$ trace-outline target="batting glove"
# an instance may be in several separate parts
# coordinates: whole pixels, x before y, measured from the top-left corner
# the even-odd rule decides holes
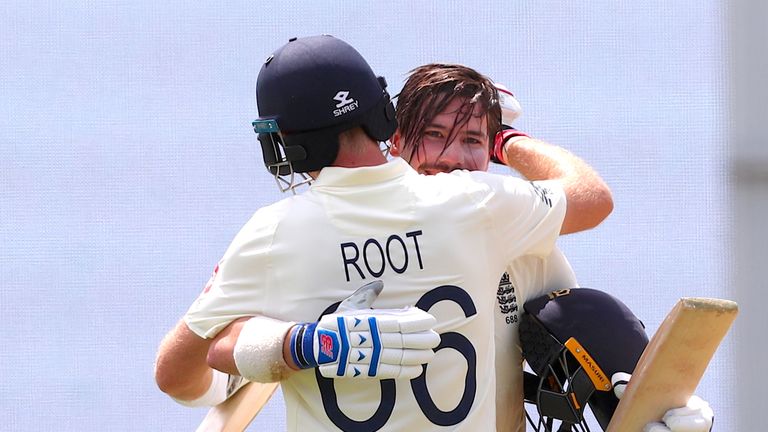
[[[520,104],[511,91],[505,86],[499,83],[494,83],[494,84],[498,91],[499,101],[501,107],[502,119],[502,125],[511,126],[513,121],[517,119],[522,113],[522,109]]]
[[[663,422],[656,422],[650,423],[644,427],[643,432],[707,432],[711,430],[714,417],[713,411],[707,402],[696,396],[692,396],[685,407],[672,409],[666,412],[663,418]]]
[[[495,137],[494,144],[491,154],[491,161],[498,164],[507,165],[507,160],[505,146],[507,143],[514,139],[529,138],[529,135],[526,134],[509,126],[504,126],[504,129],[498,132]]]
[[[322,376],[330,378],[414,379],[423,372],[422,364],[428,363],[434,356],[434,350],[440,342],[440,336],[433,330],[436,320],[431,314],[415,307],[400,309],[364,309],[372,304],[378,294],[370,295],[377,287],[370,284],[360,289],[342,304],[356,304],[362,308],[324,315],[319,322],[298,324],[292,329],[290,343],[292,359],[301,369],[318,368]],[[382,283],[377,281],[379,293]]]
[[[511,125],[522,113],[522,109],[520,104],[511,91],[505,85],[498,83],[493,83],[498,91],[502,117],[502,131],[498,132],[495,138],[493,147],[491,150],[490,158],[492,162],[500,164],[506,164],[506,155],[504,149],[504,144],[510,139],[514,137],[528,137],[528,135],[514,129]]]

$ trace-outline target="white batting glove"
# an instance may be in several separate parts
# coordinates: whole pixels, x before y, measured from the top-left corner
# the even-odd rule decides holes
[[[671,409],[664,414],[663,423],[657,422],[650,423],[644,427],[643,432],[706,432],[710,431],[712,426],[714,415],[713,411],[707,402],[694,395],[689,400],[685,407]]]
[[[441,337],[433,330],[436,320],[431,314],[414,307],[399,309],[368,309],[380,292],[382,285],[379,280],[361,288],[340,305],[341,312],[325,315],[319,322],[298,324],[291,332],[291,352],[294,362],[302,369],[318,367],[322,376],[330,378],[414,379],[422,373],[422,364],[428,363],[434,356],[433,348],[437,347]],[[343,310],[353,304],[361,309]]]
[[[622,398],[632,374],[624,372],[617,372],[612,375],[611,380],[613,386],[613,390],[615,395],[618,399]]]
[[[502,125],[511,126],[514,121],[522,114],[522,109],[520,104],[511,91],[505,86],[499,83],[494,83],[494,86],[497,88],[498,92],[502,115]]]

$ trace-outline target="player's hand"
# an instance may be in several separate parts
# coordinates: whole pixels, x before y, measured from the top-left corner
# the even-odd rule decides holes
[[[613,392],[618,399],[621,399],[625,391],[629,381],[631,377],[631,374],[624,372],[617,372],[612,375],[611,380],[613,388]]]
[[[526,138],[530,138],[527,134],[511,127],[502,125],[502,130],[496,134],[493,147],[491,153],[491,161],[495,163],[506,165],[507,163],[507,158],[505,149],[505,145],[512,140]]]
[[[692,396],[685,407],[672,409],[666,412],[663,418],[663,422],[656,422],[650,423],[644,427],[643,432],[707,432],[711,430],[714,417],[713,411],[707,402],[696,396]]]
[[[399,309],[369,309],[383,286],[379,280],[361,288],[340,305],[341,311],[323,316],[319,322],[298,324],[291,332],[291,352],[294,362],[302,369],[318,367],[322,376],[331,378],[413,379],[423,372],[422,364],[428,363],[434,356],[433,348],[437,347],[441,337],[433,330],[436,320],[431,314],[415,307]],[[357,309],[349,309],[349,305],[355,305]]]

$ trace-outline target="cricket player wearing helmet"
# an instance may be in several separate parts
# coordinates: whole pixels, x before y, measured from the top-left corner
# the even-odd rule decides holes
[[[549,255],[559,233],[597,226],[613,209],[610,192],[597,174],[580,159],[559,153],[566,168],[553,173],[551,180],[533,184],[513,177],[463,171],[441,176],[421,176],[400,158],[387,162],[377,143],[394,130],[394,111],[385,92],[385,82],[375,76],[363,58],[351,46],[329,35],[292,40],[268,57],[259,74],[257,93],[260,117],[255,123],[269,172],[290,180],[297,173],[307,173],[315,179],[308,191],[258,210],[240,231],[220,261],[210,287],[192,305],[175,332],[211,349],[205,361],[216,369],[259,382],[280,381],[285,396],[288,430],[491,430],[495,428],[494,319],[498,278],[508,263],[523,255]],[[335,312],[335,305],[365,283],[379,279],[385,289],[358,310]],[[171,343],[161,346],[156,375],[162,389],[173,396],[175,385],[161,379],[182,363],[173,360],[182,348]],[[472,119],[489,109],[499,112],[497,100],[489,107],[472,107]],[[492,134],[484,123],[475,125],[482,141]],[[527,152],[533,163],[542,156],[534,149]]]

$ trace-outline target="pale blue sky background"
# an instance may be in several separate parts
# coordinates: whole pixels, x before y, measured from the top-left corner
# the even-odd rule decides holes
[[[206,411],[181,408],[156,390],[151,367],[157,344],[199,292],[232,237],[256,208],[281,198],[263,167],[250,121],[256,116],[255,79],[263,59],[290,37],[329,33],[348,41],[364,55],[377,73],[386,76],[395,95],[409,69],[430,61],[464,62],[514,90],[525,110],[517,126],[537,137],[565,146],[595,166],[613,189],[617,210],[600,228],[560,240],[583,285],[606,290],[622,298],[653,332],[678,296],[731,296],[727,288],[731,258],[728,214],[725,19],[722,2],[710,1],[528,1],[414,1],[286,2],[6,1],[0,5],[0,161],[0,313],[5,323],[0,331],[0,412],[4,413],[1,430],[192,431]],[[731,341],[727,339],[698,391],[718,413],[718,431],[735,430],[733,403]],[[278,397],[257,420],[256,430],[282,430],[282,402]]]

